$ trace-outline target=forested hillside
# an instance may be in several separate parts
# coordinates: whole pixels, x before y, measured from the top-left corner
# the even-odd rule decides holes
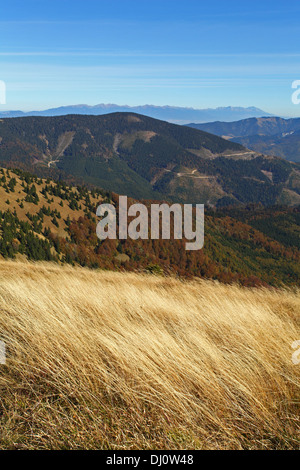
[[[205,242],[204,249],[196,252],[185,251],[185,240],[121,240],[108,240],[101,242],[96,235],[96,208],[99,202],[111,202],[118,206],[118,196],[114,193],[98,190],[89,190],[85,187],[78,186],[74,187],[61,182],[42,179],[22,171],[2,169],[0,173],[0,255],[5,258],[11,258],[35,260],[45,260],[106,269],[145,271],[151,273],[179,275],[185,277],[197,277],[215,279],[225,282],[237,281],[245,285],[295,285],[299,282],[300,268],[300,215],[299,208],[274,207],[273,210],[254,205],[241,209],[206,209],[205,226]]]
[[[200,124],[188,124],[190,127],[212,133],[225,138],[231,141],[237,142],[254,151],[283,158],[290,161],[300,162],[300,118],[285,119],[277,117],[263,117],[261,118],[251,118],[233,122],[211,122]]]
[[[279,158],[269,157],[247,150],[241,145],[202,131],[161,121],[144,116],[130,113],[116,113],[102,116],[82,116],[76,115],[52,117],[31,117],[0,120],[0,164],[4,166],[17,167],[36,173],[42,177],[52,176],[66,181],[93,185],[138,199],[167,199],[178,202],[203,203],[212,206],[238,205],[251,203],[296,205],[300,203],[300,167]]]

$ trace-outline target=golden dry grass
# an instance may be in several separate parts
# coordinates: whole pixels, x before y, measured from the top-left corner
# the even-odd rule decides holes
[[[1,410],[0,447],[26,449],[150,449],[286,449],[299,447],[299,386],[300,366],[293,365],[291,343],[299,338],[298,323],[300,307],[299,291],[286,290],[248,289],[204,281],[183,282],[175,279],[133,274],[105,272],[43,264],[0,262],[0,332],[8,347],[7,365],[0,366]]]

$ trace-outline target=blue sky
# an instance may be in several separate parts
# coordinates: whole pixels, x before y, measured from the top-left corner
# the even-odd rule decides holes
[[[300,1],[253,0],[255,1],[150,0],[19,0],[11,0],[1,5],[0,26],[0,80],[5,81],[7,89],[7,104],[0,106],[0,110],[7,109],[33,110],[82,103],[93,105],[98,103],[174,105],[200,108],[224,106],[256,106],[275,114],[285,116],[299,116],[300,106],[291,104],[292,82],[300,79]]]

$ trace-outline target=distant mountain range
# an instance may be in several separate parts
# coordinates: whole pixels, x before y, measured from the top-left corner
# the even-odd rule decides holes
[[[260,118],[252,118],[229,123],[227,122],[212,122],[203,124],[193,123],[188,126],[212,133],[232,141],[237,142],[248,148],[257,152],[261,152],[265,154],[281,157],[294,162],[300,162],[300,118],[289,119],[285,119],[277,117],[264,117]]]
[[[114,104],[100,104],[93,106],[84,105],[65,106],[41,111],[22,112],[24,111],[12,111],[0,112],[0,118],[35,116],[58,116],[71,114],[90,115],[100,115],[118,112],[132,112],[174,123],[181,124],[186,124],[193,121],[199,123],[213,121],[217,120],[229,122],[252,117],[271,116],[257,107],[250,107],[246,108],[240,107],[221,107],[214,109],[198,109],[182,107],[145,105],[143,106],[135,106],[131,107],[126,105],[122,106]]]
[[[73,115],[54,117],[32,117],[5,119],[0,120],[0,162],[3,166],[18,167],[32,171],[42,176],[50,176],[93,184],[104,189],[127,195],[139,199],[167,199],[172,201],[222,206],[252,203],[261,203],[265,205],[280,203],[291,204],[300,204],[300,166],[278,158],[265,156],[248,150],[241,145],[208,133],[188,127],[177,125],[132,113],[113,113],[101,116],[85,116]]]

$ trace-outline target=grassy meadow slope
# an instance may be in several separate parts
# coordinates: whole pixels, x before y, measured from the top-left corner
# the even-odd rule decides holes
[[[209,281],[186,281],[127,273],[97,272],[82,268],[62,267],[50,263],[36,264],[0,261],[0,323],[1,339],[7,343],[7,364],[0,366],[0,448],[5,449],[187,449],[299,449],[299,389],[300,367],[293,365],[291,343],[299,338],[299,290],[248,289]]]
[[[67,227],[66,220],[85,216],[87,211],[95,210],[98,204],[103,198],[104,192],[100,190],[90,191],[82,187],[68,186],[63,183],[58,184],[52,180],[40,179],[29,174],[18,170],[9,171],[0,168],[0,211],[5,212],[9,210],[14,213],[18,219],[24,222],[33,222],[36,217],[36,222],[41,222],[41,230],[34,230],[39,234],[40,238],[45,238],[42,233],[45,229],[49,229],[55,235],[61,237],[65,237]]]

